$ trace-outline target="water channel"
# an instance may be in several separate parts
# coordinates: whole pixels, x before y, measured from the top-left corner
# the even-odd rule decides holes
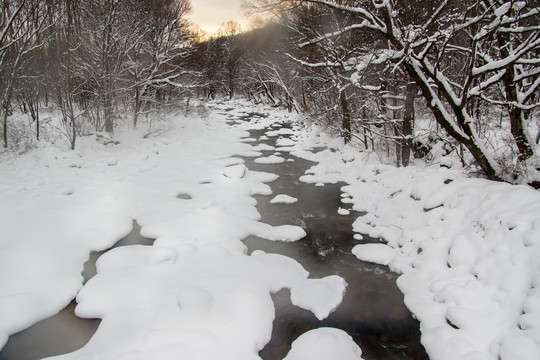
[[[337,209],[347,207],[342,201],[341,184],[317,186],[300,182],[299,178],[314,163],[282,153],[281,156],[292,160],[281,164],[264,165],[255,163],[253,158],[245,158],[246,165],[250,170],[271,172],[279,175],[278,179],[270,184],[275,194],[286,194],[297,198],[299,202],[292,204],[270,204],[271,196],[256,196],[258,209],[264,222],[274,225],[288,224],[301,226],[307,233],[306,238],[294,243],[272,242],[252,236],[243,241],[251,252],[257,249],[292,257],[302,264],[314,279],[335,274],[342,276],[348,284],[344,300],[340,307],[325,320],[320,321],[310,312],[294,306],[290,302],[288,289],[272,295],[277,309],[271,342],[259,353],[263,360],[281,360],[287,355],[291,344],[298,336],[311,329],[326,326],[339,328],[349,333],[362,349],[364,360],[429,359],[420,342],[419,324],[403,304],[403,296],[395,284],[397,276],[386,267],[360,261],[351,253],[351,248],[358,243],[379,241],[368,238],[358,241],[353,239],[352,223],[358,214],[339,215]],[[100,320],[82,319],[75,316],[74,309],[76,304],[73,300],[69,305],[56,315],[12,336],[0,353],[0,360],[36,360],[73,351],[86,344],[99,326]],[[117,243],[113,247],[138,244],[149,245],[154,241],[140,236],[140,229],[135,222],[132,233]],[[95,274],[95,262],[102,253],[95,252],[85,265],[83,275],[85,282]],[[230,118],[231,122],[246,121],[258,116],[252,114]],[[264,130],[251,131],[251,138],[258,139],[264,134]],[[274,146],[276,137],[261,142]],[[272,155],[275,151],[269,151],[264,156]]]
[[[353,239],[352,223],[358,214],[351,211],[349,215],[338,215],[338,208],[347,208],[340,189],[344,184],[329,184],[317,186],[299,181],[300,176],[315,163],[282,153],[278,155],[290,160],[280,164],[257,164],[250,158],[245,158],[246,166],[252,170],[276,173],[280,177],[270,184],[275,194],[271,196],[256,196],[258,210],[262,217],[262,221],[274,225],[288,224],[300,226],[308,233],[305,238],[294,243],[273,242],[252,236],[244,240],[250,252],[257,249],[292,257],[302,264],[310,273],[310,277],[317,278],[335,274],[342,276],[348,284],[343,302],[338,309],[321,322],[309,311],[293,306],[289,299],[289,290],[283,290],[273,295],[276,308],[276,315],[271,342],[259,353],[263,360],[274,360],[283,359],[289,351],[292,341],[308,330],[326,326],[340,328],[353,337],[362,350],[364,359],[400,360],[405,359],[429,359],[420,341],[419,324],[403,303],[403,295],[396,286],[397,275],[384,266],[360,261],[351,252],[352,247],[360,243],[376,242],[380,240],[366,237],[360,241]],[[285,194],[299,199],[295,204],[274,204],[269,201],[277,194]],[[250,138],[259,139],[266,131],[258,130],[250,132]],[[275,147],[275,137],[252,144],[263,143]],[[263,151],[263,156],[273,155],[274,151]]]

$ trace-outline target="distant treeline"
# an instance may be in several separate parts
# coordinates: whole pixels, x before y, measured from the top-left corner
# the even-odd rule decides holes
[[[254,101],[285,107],[302,115],[306,121],[317,122],[344,139],[376,152],[384,161],[407,167],[412,157],[454,154],[465,167],[476,168],[490,179],[537,184],[540,165],[536,152],[539,138],[540,72],[540,7],[539,1],[464,1],[390,0],[386,1],[312,0],[297,1],[255,0],[245,2],[250,8],[273,14],[273,21],[258,29],[243,33],[234,22],[225,23],[216,35],[201,40],[185,18],[191,8],[188,0],[66,0],[28,1],[3,1],[0,42],[1,106],[4,146],[9,147],[9,118],[15,109],[29,113],[36,123],[36,136],[39,137],[39,108],[44,104],[56,106],[62,112],[65,128],[73,148],[83,124],[91,124],[95,130],[112,132],[119,115],[129,113],[135,126],[140,116],[168,105],[191,99],[244,96]]]

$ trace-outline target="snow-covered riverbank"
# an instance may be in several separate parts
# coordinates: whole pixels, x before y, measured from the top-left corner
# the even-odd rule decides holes
[[[353,251],[359,259],[385,264],[402,275],[398,279],[398,285],[405,295],[405,303],[421,322],[422,342],[431,359],[523,360],[540,358],[540,193],[526,186],[516,186],[479,179],[468,178],[459,172],[435,165],[426,166],[422,163],[405,168],[387,166],[321,135],[316,130],[303,135],[304,144],[334,143],[331,148],[314,154],[303,150],[307,145],[290,148],[293,154],[318,162],[301,180],[312,183],[346,181],[349,185],[342,188],[343,202],[350,203],[360,215],[354,223],[355,232],[381,239],[381,244],[356,245]]]
[[[274,315],[270,293],[285,287],[290,288],[316,286],[327,279],[306,281],[309,274],[295,261],[280,255],[257,253],[247,257],[241,239],[251,234],[272,240],[294,241],[306,235],[302,229],[294,226],[271,226],[260,222],[252,194],[272,194],[267,182],[276,179],[274,174],[250,172],[236,155],[257,157],[261,154],[240,140],[249,133],[227,126],[225,116],[215,113],[208,119],[169,119],[173,127],[164,136],[144,138],[142,132],[125,130],[116,137],[120,144],[103,146],[94,136],[80,139],[78,150],[71,152],[49,147],[35,150],[1,166],[1,195],[0,310],[2,342],[11,334],[59,311],[78,293],[77,315],[84,317],[97,317],[103,320],[97,333],[88,345],[78,352],[64,357],[73,358],[86,354],[103,358],[163,358],[184,353],[196,358],[216,357],[236,359],[253,358],[269,339]],[[79,292],[82,282],[81,271],[90,251],[107,248],[131,231],[132,219],[136,219],[144,236],[157,239],[153,246],[131,246],[114,249],[99,259],[97,265],[98,274]],[[302,299],[302,303],[319,312],[332,311],[315,299]]]
[[[78,316],[103,318],[97,333],[85,348],[57,359],[91,358],[108,359],[165,359],[185,356],[194,359],[257,359],[257,353],[270,338],[274,310],[270,294],[284,287],[305,291],[305,287],[334,289],[339,298],[342,287],[323,286],[332,279],[308,280],[308,273],[292,258],[259,252],[247,257],[241,239],[251,234],[272,240],[295,241],[304,235],[303,229],[293,226],[274,227],[260,222],[252,194],[274,195],[268,183],[275,179],[274,174],[249,171],[238,156],[258,157],[257,163],[278,163],[284,161],[286,152],[319,162],[301,180],[320,185],[344,180],[343,202],[350,202],[358,213],[355,232],[383,239],[385,243],[356,246],[354,253],[361,259],[386,264],[402,274],[398,281],[407,305],[421,322],[422,341],[432,359],[479,359],[540,359],[540,195],[533,189],[467,178],[458,172],[436,166],[399,169],[381,165],[353,149],[344,147],[313,129],[295,127],[293,139],[280,139],[274,157],[262,157],[245,130],[269,128],[267,135],[278,137],[291,129],[271,129],[270,124],[295,118],[281,111],[238,102],[216,105],[209,119],[171,117],[167,131],[145,138],[143,131],[121,130],[116,137],[120,144],[103,145],[95,136],[82,138],[75,153],[47,145],[0,165],[0,346],[9,335],[59,311],[78,293]],[[157,239],[153,246],[131,246],[114,249],[97,260],[98,275],[82,287],[81,269],[90,252],[107,248],[131,231],[133,218],[142,226],[142,235]],[[323,329],[301,339],[288,358],[299,359],[300,354],[315,355],[309,344],[327,344],[326,350],[338,347],[352,359],[360,359],[360,352],[344,332]],[[330,312],[336,303],[324,304],[313,298],[295,301],[321,315]],[[227,124],[227,120],[257,111],[269,114],[255,123]],[[310,149],[327,145],[331,148],[314,153]]]

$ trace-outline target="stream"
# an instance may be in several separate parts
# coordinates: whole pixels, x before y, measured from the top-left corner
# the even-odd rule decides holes
[[[342,304],[326,319],[319,321],[311,312],[292,305],[289,290],[283,290],[273,295],[276,311],[272,339],[260,353],[263,360],[281,360],[286,356],[293,341],[308,330],[321,327],[334,327],[346,331],[361,348],[365,360],[376,359],[394,360],[411,359],[429,359],[420,341],[419,323],[403,303],[403,296],[396,284],[397,274],[390,271],[388,267],[361,261],[352,254],[351,250],[356,244],[381,242],[365,236],[360,242],[353,238],[352,224],[359,214],[352,211],[349,205],[341,200],[345,198],[340,189],[345,183],[318,185],[302,183],[299,179],[315,163],[283,153],[276,154],[288,160],[280,164],[258,164],[251,158],[243,158],[249,170],[277,173],[280,177],[270,184],[274,194],[270,196],[255,196],[258,210],[262,217],[261,221],[274,225],[290,224],[302,227],[308,233],[305,238],[294,243],[274,242],[251,236],[243,241],[250,251],[258,250],[285,255],[294,258],[310,273],[310,277],[319,278],[336,274],[344,278],[348,284]],[[271,198],[279,194],[285,194],[298,199],[296,203],[290,204],[270,203]],[[254,145],[261,143],[274,146],[278,137],[271,137],[262,141],[258,140]],[[257,139],[266,134],[264,130],[250,131],[250,138]],[[350,215],[338,215],[339,208],[350,210]],[[261,151],[265,157],[276,153],[272,151]]]
[[[420,341],[419,325],[403,303],[403,296],[396,285],[397,274],[391,272],[387,267],[360,261],[351,252],[352,247],[360,243],[380,241],[366,237],[360,241],[353,239],[352,223],[359,214],[353,211],[348,215],[338,215],[338,208],[351,208],[343,202],[342,183],[319,186],[300,182],[299,179],[314,163],[281,152],[280,156],[290,160],[281,164],[257,164],[253,158],[244,158],[247,169],[278,174],[280,178],[269,184],[273,190],[273,196],[255,196],[262,221],[272,225],[290,224],[302,227],[308,233],[305,238],[294,243],[274,242],[251,236],[243,240],[249,252],[256,250],[282,254],[296,259],[310,274],[313,279],[336,274],[344,278],[348,284],[342,304],[326,319],[319,321],[312,313],[290,304],[290,290],[282,290],[272,295],[276,309],[276,316],[271,340],[259,354],[263,360],[281,360],[286,356],[293,341],[303,333],[318,327],[334,327],[346,331],[361,348],[365,360],[378,359],[392,360],[413,359],[429,359]],[[77,302],[73,301],[56,315],[37,323],[29,328],[11,336],[8,342],[0,352],[0,360],[36,360],[77,350],[88,342],[99,326],[100,319],[80,319],[73,313]],[[153,240],[142,237],[138,225],[134,221],[133,230],[128,236],[116,243],[114,247],[129,245],[151,245]],[[83,272],[84,282],[95,275],[95,261],[105,252],[92,252]],[[286,194],[299,199],[295,204],[274,204],[269,201],[277,194]],[[264,116],[264,114],[248,114],[237,116],[229,116],[229,123],[241,122]],[[264,130],[250,131],[250,138],[258,139],[265,134]],[[274,146],[276,137],[252,143],[263,143]],[[271,155],[276,151],[263,151],[265,157]]]

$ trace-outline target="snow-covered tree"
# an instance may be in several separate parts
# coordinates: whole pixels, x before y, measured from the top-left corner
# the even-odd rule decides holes
[[[180,80],[187,74],[187,70],[182,65],[185,59],[191,52],[191,48],[187,46],[191,37],[188,27],[186,16],[190,10],[189,0],[133,0],[130,15],[136,19],[136,25],[131,30],[137,35],[133,45],[127,53],[127,87],[133,95],[133,122],[136,127],[138,117],[141,112],[147,111],[150,106],[158,100],[159,92],[163,92],[168,88],[182,88],[186,85]]]
[[[49,42],[46,60],[48,66],[45,70],[46,82],[51,86],[52,98],[62,115],[62,121],[60,130],[69,141],[71,149],[75,149],[76,143],[84,118],[86,106],[89,97],[85,89],[85,81],[81,69],[77,67],[80,56],[80,44],[83,40],[81,22],[81,0],[64,0],[59,2],[57,11],[61,16],[55,26],[54,35]]]
[[[4,148],[8,148],[8,117],[12,111],[11,107],[19,77],[22,75],[21,68],[31,57],[34,51],[44,46],[47,39],[47,34],[55,20],[53,5],[47,2],[19,0],[3,2],[0,6],[0,112],[2,116]]]
[[[516,170],[508,171],[514,160],[521,166],[534,165],[536,159],[534,145],[528,130],[531,112],[539,106],[538,89],[540,85],[538,53],[540,48],[540,4],[536,1],[503,1],[481,0],[468,1],[446,0],[441,2],[381,0],[361,1],[316,0],[288,1],[258,0],[259,8],[269,9],[281,6],[297,7],[301,4],[318,5],[349,14],[353,21],[338,29],[330,29],[310,39],[310,45],[339,37],[346,33],[360,31],[385,39],[384,47],[378,57],[377,62],[389,62],[402,69],[419,88],[426,104],[441,127],[451,136],[466,147],[485,174],[491,179],[515,181]],[[477,130],[473,104],[479,103],[498,106],[506,118],[513,137],[513,149],[517,155],[509,160],[494,149],[489,149],[486,141]]]
[[[228,93],[229,99],[232,99],[235,94],[236,89],[239,87],[240,73],[240,66],[243,50],[238,35],[241,31],[240,24],[232,20],[222,24],[218,32],[218,37],[221,38],[222,53],[223,59],[222,58],[223,66],[222,70],[223,82]]]

